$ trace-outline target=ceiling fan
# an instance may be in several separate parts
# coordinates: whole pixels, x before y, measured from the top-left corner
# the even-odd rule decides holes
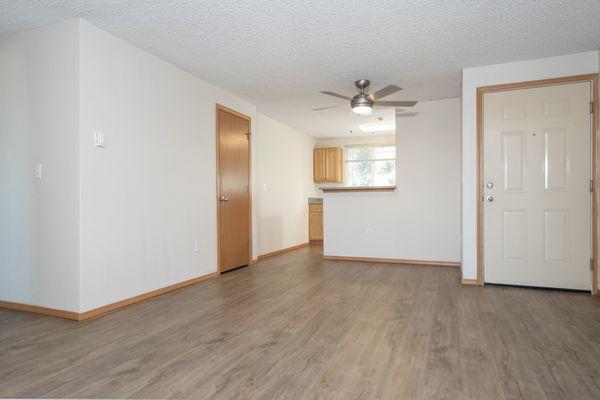
[[[321,91],[320,93],[350,101],[350,104],[354,113],[361,114],[367,114],[371,113],[373,107],[413,107],[418,101],[384,101],[378,100],[384,97],[399,91],[403,89],[394,85],[389,85],[371,94],[365,93],[365,89],[369,87],[371,81],[363,79],[355,81],[355,86],[360,89],[360,93],[351,98],[331,91]],[[338,105],[336,106],[325,107],[313,109],[313,111],[318,111],[338,107],[342,105]]]

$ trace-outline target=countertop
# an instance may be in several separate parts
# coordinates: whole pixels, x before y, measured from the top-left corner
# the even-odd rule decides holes
[[[336,187],[320,187],[319,189],[325,192],[390,192],[396,190],[396,186],[368,186],[348,187],[338,186]]]

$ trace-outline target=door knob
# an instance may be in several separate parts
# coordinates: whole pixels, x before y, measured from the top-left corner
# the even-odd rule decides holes
[[[493,189],[495,185],[494,184],[494,183],[490,181],[490,183],[489,181],[486,185],[486,187],[489,189]]]
[[[220,195],[219,197],[219,201],[223,202],[227,202],[228,200],[227,196],[223,195]]]
[[[488,202],[492,202],[494,201],[494,197],[490,196],[488,196],[487,199]]]

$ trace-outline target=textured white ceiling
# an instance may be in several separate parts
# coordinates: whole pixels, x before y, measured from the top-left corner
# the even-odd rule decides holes
[[[339,104],[338,100],[319,94],[318,90],[332,90],[353,95],[353,81],[360,78],[370,79],[374,90],[392,82],[405,90],[387,99],[427,100],[452,97],[460,95],[461,68],[572,53],[600,48],[600,0],[455,1],[421,0],[406,1],[324,0],[287,1],[249,0],[188,1],[178,0],[47,0],[43,1],[1,0],[0,5],[0,34],[36,27],[75,17],[80,17],[255,103],[259,111],[295,128],[317,137],[344,136],[357,122],[347,107],[321,112],[311,112],[309,108]]]

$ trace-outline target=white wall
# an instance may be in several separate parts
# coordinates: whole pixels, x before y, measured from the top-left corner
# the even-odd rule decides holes
[[[256,161],[254,199],[257,210],[258,230],[257,234],[258,254],[260,255],[308,242],[308,197],[315,195],[312,170],[312,153],[315,142],[313,138],[290,128],[261,114],[256,114],[253,157]]]
[[[78,234],[79,188],[77,111],[78,41],[76,20],[61,24],[2,37],[0,43],[0,300],[74,311],[78,311],[78,271],[79,243]],[[34,167],[35,163],[42,163],[43,179],[34,180]]]
[[[397,191],[390,193],[324,193],[324,253],[328,255],[459,262],[460,255],[460,98],[418,103],[415,110],[420,113],[412,118],[398,118],[396,135]]]
[[[477,246],[476,242],[477,232],[477,154],[476,131],[476,91],[477,87],[542,79],[594,73],[599,72],[599,55],[596,51],[563,56],[464,69],[463,76],[462,119],[463,123],[462,134],[462,170],[463,178],[462,199],[462,225],[463,233],[462,256],[462,273],[464,279],[477,279]]]
[[[82,20],[75,20],[0,38],[0,288],[0,300],[79,312],[85,311],[216,271],[216,180],[215,107],[218,102],[253,118],[253,171],[263,171],[260,177],[270,189],[253,206],[253,256],[258,255],[259,237],[263,239],[262,252],[307,241],[306,197],[314,191],[312,180],[312,139],[256,113],[255,106],[182,70]],[[108,140],[108,148],[93,147],[94,131],[104,131]],[[269,219],[275,214],[285,223],[275,237]],[[43,180],[33,180],[34,163],[43,162]],[[285,199],[289,207],[273,208],[275,199]],[[200,240],[199,252],[193,252],[194,240]],[[280,185],[281,174],[292,181]],[[253,172],[253,187],[257,187],[257,172]],[[287,172],[281,165],[292,165]]]
[[[250,116],[255,117],[254,106],[82,20],[80,26],[80,79],[81,251],[81,311],[87,310],[216,271],[216,185],[215,104],[219,103]],[[108,148],[101,149],[93,147],[93,134],[97,129],[107,134]],[[200,240],[200,251],[193,252],[193,240]]]

